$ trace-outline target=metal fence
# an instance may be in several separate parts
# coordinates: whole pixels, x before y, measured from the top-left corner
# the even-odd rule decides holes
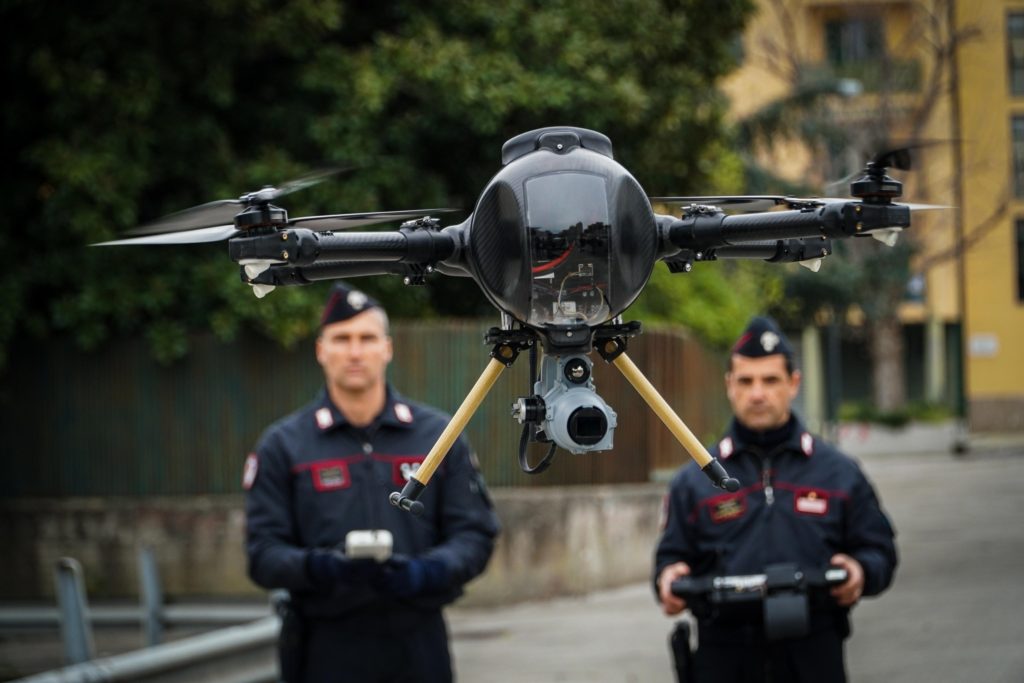
[[[0,496],[192,495],[239,492],[243,458],[269,423],[312,399],[323,381],[309,342],[287,351],[266,341],[250,338],[227,345],[209,337],[193,338],[190,356],[166,368],[154,362],[141,341],[117,341],[96,352],[78,351],[69,341],[52,341],[13,349],[11,365],[0,378],[0,434],[4,435],[0,465]],[[600,393],[619,414],[614,451],[583,455],[559,454],[545,475],[530,478],[519,471],[516,455],[521,427],[509,416],[513,399],[527,393],[528,359],[522,358],[499,381],[466,430],[491,486],[526,486],[650,481],[653,472],[675,468],[685,461],[685,453],[617,371],[597,359],[594,379]],[[491,321],[397,322],[393,327],[396,354],[389,374],[401,393],[452,413],[488,361],[483,335]],[[698,436],[706,440],[723,427],[728,413],[721,382],[725,357],[709,352],[678,328],[652,328],[631,342],[629,354]]]

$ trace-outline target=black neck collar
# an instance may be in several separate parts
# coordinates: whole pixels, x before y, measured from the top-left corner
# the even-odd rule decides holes
[[[752,430],[745,426],[736,418],[733,422],[733,431],[737,439],[741,444],[765,451],[774,449],[791,439],[797,426],[796,416],[791,413],[789,420],[783,426],[763,431]]]

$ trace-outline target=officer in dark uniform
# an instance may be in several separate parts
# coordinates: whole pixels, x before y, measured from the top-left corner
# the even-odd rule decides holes
[[[451,681],[452,673],[442,606],[460,596],[463,585],[483,571],[491,555],[499,526],[474,457],[464,438],[457,441],[420,499],[425,511],[418,517],[390,505],[387,495],[402,488],[449,421],[444,414],[401,397],[386,380],[384,372],[393,355],[386,312],[366,294],[341,284],[334,287],[323,313],[315,354],[325,376],[325,389],[314,402],[270,426],[246,461],[243,480],[246,496],[248,572],[254,583],[269,589],[287,589],[291,597],[283,622],[280,644],[282,678],[289,682]],[[345,555],[346,534],[362,530],[388,530],[393,538],[393,554],[384,562]]]
[[[682,576],[762,574],[770,564],[792,563],[805,570],[821,570],[832,564],[847,570],[848,580],[830,591],[833,598],[811,612],[807,637],[767,642],[759,616],[730,617],[726,610],[698,620],[699,645],[691,663],[693,682],[803,681],[826,683],[846,681],[842,644],[850,632],[848,612],[861,597],[877,595],[890,586],[897,563],[893,530],[868,480],[854,461],[806,431],[790,408],[800,386],[800,373],[792,366],[792,349],[772,319],[754,317],[733,348],[725,385],[734,416],[727,434],[712,451],[741,483],[737,493],[725,493],[712,487],[697,467],[685,467],[672,479],[665,503],[664,530],[656,549],[654,573],[655,591],[667,615],[679,614],[687,604],[670,591],[672,581]]]

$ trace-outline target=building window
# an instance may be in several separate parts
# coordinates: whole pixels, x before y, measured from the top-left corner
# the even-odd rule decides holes
[[[882,61],[885,56],[885,45],[883,23],[880,17],[861,18],[826,21],[826,44],[828,60],[834,66],[842,66]]]
[[[885,16],[880,14],[846,18],[824,19],[825,54],[830,75],[837,78],[857,80],[863,92],[912,92],[920,89],[922,80],[922,68],[918,59],[896,58],[888,54],[886,46]]]
[[[1019,198],[1024,198],[1024,116],[1014,116],[1012,120],[1013,162],[1013,177],[1015,196]]]
[[[1010,91],[1012,95],[1024,95],[1024,13],[1010,13],[1007,19],[1007,47],[1008,69],[1010,81]]]
[[[1017,277],[1017,298],[1019,302],[1024,302],[1024,220],[1018,219],[1016,222],[1016,255]]]

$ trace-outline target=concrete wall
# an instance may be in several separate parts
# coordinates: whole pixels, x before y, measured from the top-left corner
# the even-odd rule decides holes
[[[235,496],[212,497],[31,499],[10,499],[0,502],[0,528],[7,561],[0,562],[0,600],[51,600],[53,595],[53,567],[59,556],[74,556],[82,565],[90,600],[138,598],[136,552],[141,543],[151,545],[157,558],[166,597],[171,600],[203,598],[256,598],[262,594],[246,577],[243,557],[244,520],[241,497]],[[645,579],[649,573],[663,486],[654,484],[598,487],[556,487],[540,489],[497,489],[492,491],[504,530],[487,573],[469,586],[464,604],[495,604],[579,593]]]

